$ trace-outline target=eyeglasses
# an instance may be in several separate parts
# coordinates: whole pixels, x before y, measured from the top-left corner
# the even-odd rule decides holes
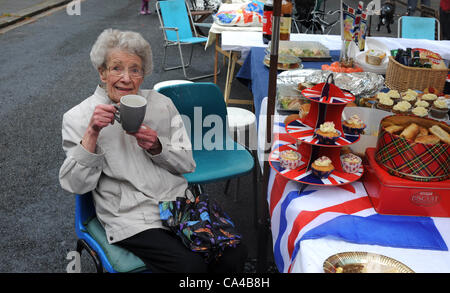
[[[133,78],[138,78],[143,76],[144,74],[143,70],[141,68],[137,67],[133,67],[126,69],[123,66],[117,65],[113,66],[108,68],[108,69],[110,73],[111,74],[118,77],[123,77],[125,74],[125,72],[128,72],[128,75]]]

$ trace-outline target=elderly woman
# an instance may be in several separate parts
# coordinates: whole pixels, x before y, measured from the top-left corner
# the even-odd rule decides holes
[[[207,265],[201,256],[185,247],[176,235],[163,226],[160,219],[158,205],[159,201],[170,201],[185,194],[187,183],[182,174],[195,171],[195,163],[192,156],[190,143],[188,139],[183,143],[176,139],[177,145],[171,145],[173,134],[179,136],[180,131],[186,134],[183,123],[170,123],[179,114],[170,99],[152,90],[139,90],[145,75],[152,71],[152,55],[150,45],[139,33],[107,29],[100,34],[90,53],[92,63],[98,71],[102,84],[98,86],[92,95],[64,114],[62,125],[63,148],[66,154],[66,158],[61,167],[59,177],[61,186],[69,192],[80,194],[92,191],[98,219],[105,229],[108,241],[124,247],[142,259],[149,269],[155,272],[222,272],[241,271],[246,257],[246,248],[241,245],[236,248],[228,248],[217,262]],[[121,96],[137,93],[147,99],[147,108],[145,118],[139,131],[132,134],[125,132],[119,123],[114,123],[115,103],[119,103]]]

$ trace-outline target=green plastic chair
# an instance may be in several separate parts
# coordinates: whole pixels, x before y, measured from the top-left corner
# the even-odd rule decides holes
[[[215,83],[201,83],[179,84],[160,88],[159,92],[171,99],[182,117],[192,143],[193,151],[193,156],[196,163],[196,170],[192,173],[184,174],[189,184],[195,186],[201,190],[201,185],[213,182],[237,178],[248,174],[255,168],[256,164],[254,156],[243,146],[235,142],[230,136],[228,130],[227,113],[227,109],[222,92]],[[257,199],[256,176],[253,176],[253,184],[255,203]]]

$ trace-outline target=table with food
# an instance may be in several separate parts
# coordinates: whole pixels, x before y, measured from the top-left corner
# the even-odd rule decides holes
[[[261,167],[269,161],[267,197],[275,262],[279,272],[370,273],[450,272],[450,127],[449,116],[450,96],[448,69],[450,41],[417,40],[380,37],[364,37],[364,46],[343,45],[342,36],[301,34],[290,34],[290,38],[279,42],[277,87],[271,140],[265,137],[271,46],[263,42],[261,32],[230,32],[222,32],[222,48],[248,48],[249,53],[236,77],[252,91],[258,123],[259,144],[258,155]],[[265,152],[266,147],[268,140],[270,152]]]

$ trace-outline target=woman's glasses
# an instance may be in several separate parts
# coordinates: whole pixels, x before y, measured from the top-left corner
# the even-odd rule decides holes
[[[111,74],[118,77],[122,77],[125,76],[125,73],[128,72],[128,76],[132,77],[133,78],[138,78],[144,76],[143,71],[141,68],[137,67],[133,67],[126,69],[122,66],[118,65],[115,65],[108,68],[108,69],[110,73]]]

